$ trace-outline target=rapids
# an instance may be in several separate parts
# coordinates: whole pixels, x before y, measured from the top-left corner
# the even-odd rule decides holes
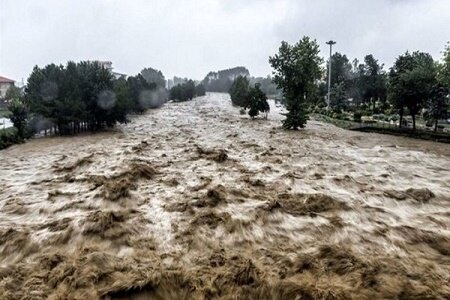
[[[107,132],[69,137],[42,137],[0,151],[0,299],[215,299],[219,298],[266,299],[404,299],[417,298],[442,299],[450,297],[450,145],[393,136],[349,131],[311,120],[303,131],[285,131],[280,128],[280,109],[272,103],[268,120],[251,120],[232,105],[227,94],[212,93],[185,103],[168,103],[163,107],[132,118],[132,122]]]

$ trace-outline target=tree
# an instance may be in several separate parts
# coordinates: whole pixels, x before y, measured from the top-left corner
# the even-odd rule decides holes
[[[267,101],[267,97],[264,92],[260,89],[260,84],[256,83],[255,86],[249,89],[247,97],[248,97],[245,106],[245,108],[249,108],[249,113],[248,111],[249,116],[253,119],[261,112],[261,113],[265,113],[265,117],[267,120],[267,115],[270,110],[270,107]]]
[[[400,125],[402,124],[403,112],[404,107],[407,107],[413,120],[413,128],[415,131],[416,125],[416,116],[430,98],[433,87],[436,82],[436,70],[434,62],[430,54],[416,51],[412,54],[408,52],[398,57],[389,74],[390,86],[390,98],[394,106],[399,110],[400,118]]]
[[[442,64],[440,66],[439,79],[450,91],[450,43],[447,45],[445,50]]]
[[[129,102],[125,102],[123,96],[118,100],[114,90],[114,83],[112,74],[97,63],[93,62],[82,62],[78,63],[68,62],[66,66],[48,65],[42,69],[35,67],[29,78],[25,93],[25,101],[33,116],[33,120],[41,124],[46,123],[45,128],[36,125],[36,129],[42,130],[55,125],[58,130],[59,134],[73,134],[80,131],[81,127],[93,130],[98,130],[105,126],[112,126],[117,122],[126,122],[126,113],[132,108]]]
[[[114,81],[113,86],[113,90],[116,98],[116,102],[114,106],[112,114],[113,114],[115,119],[122,123],[128,122],[127,118],[127,114],[132,111],[133,105],[132,100],[131,102],[127,81],[122,77]]]
[[[164,76],[162,72],[158,70],[151,68],[144,68],[140,73],[145,80],[150,84],[154,83],[158,87],[165,88],[166,86],[166,81]]]
[[[340,84],[343,88],[347,95],[351,85],[352,70],[352,66],[345,54],[343,56],[340,52],[335,52],[331,57],[331,83],[332,87]],[[329,74],[329,69],[330,65],[328,61],[327,66],[327,74]]]
[[[169,97],[176,102],[179,102],[191,100],[196,96],[196,88],[195,84],[193,80],[188,80],[188,81],[182,84],[177,85],[172,88],[169,93]]]
[[[333,109],[334,111],[338,112],[342,112],[342,111],[347,109],[347,97],[348,99],[347,93],[344,82],[340,82],[340,83],[333,85],[333,87],[331,90],[330,105]]]
[[[448,99],[449,89],[444,85],[440,83],[436,82],[434,86],[432,87],[430,99],[428,101],[429,116],[432,121],[434,121],[434,131],[436,132],[438,127],[438,123],[439,119],[447,117],[447,111],[449,103]]]
[[[387,88],[386,87],[386,76],[383,70],[383,65],[378,64],[378,60],[376,60],[372,55],[367,55],[364,59],[363,71],[364,70],[362,81],[363,81],[363,99],[370,103],[372,102],[374,112],[376,101],[385,101],[386,99]]]
[[[137,74],[136,76],[132,76],[128,77],[127,82],[128,87],[129,95],[133,104],[133,111],[140,113],[144,112],[145,110],[149,108],[150,104],[149,98],[147,92],[151,91],[156,89],[156,83],[148,83],[145,79],[141,74]]]
[[[10,105],[9,103],[8,109],[11,113],[10,114],[10,119],[16,129],[17,129],[17,133],[20,138],[24,138],[26,133],[26,129],[28,116],[28,110],[22,100],[18,98],[14,98],[16,99],[11,100]]]
[[[248,104],[247,103],[249,92],[249,81],[246,77],[242,76],[238,76],[234,81],[229,91],[230,96],[231,98],[232,104],[237,106],[244,107]]]
[[[313,95],[316,88],[315,82],[320,79],[322,71],[320,67],[322,60],[319,56],[319,47],[316,41],[305,36],[299,42],[294,45],[290,45],[283,41],[277,54],[268,59],[273,69],[274,81],[283,92],[283,96],[286,102],[286,107],[288,111],[286,118],[283,122],[284,129],[291,129],[303,128],[308,119],[306,105],[306,101]]]
[[[8,101],[15,99],[19,99],[22,95],[21,90],[17,87],[13,85],[6,91],[5,98]]]
[[[199,96],[204,96],[206,95],[206,91],[205,88],[203,84],[198,84],[196,87],[196,95]]]

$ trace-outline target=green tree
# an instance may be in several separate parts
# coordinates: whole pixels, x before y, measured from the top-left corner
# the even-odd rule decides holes
[[[445,50],[442,64],[440,66],[439,79],[450,91],[450,43],[447,45]]]
[[[403,112],[406,105],[413,120],[413,129],[416,129],[416,116],[425,105],[431,96],[431,92],[436,81],[436,69],[435,64],[430,54],[416,51],[412,53],[407,52],[403,55],[399,56],[391,69],[389,74],[390,86],[389,92],[392,103],[399,111],[400,117],[400,124],[402,124]]]
[[[9,100],[18,99],[22,96],[21,90],[17,87],[13,85],[7,90],[5,95],[5,99],[9,101]]]
[[[255,86],[250,88],[248,94],[246,103],[245,108],[249,108],[249,113],[248,111],[249,116],[253,119],[261,112],[261,113],[265,113],[265,117],[267,120],[267,115],[270,110],[270,107],[267,101],[267,97],[260,87],[260,84],[256,83]]]
[[[10,119],[14,126],[17,130],[17,133],[20,138],[24,138],[26,135],[26,131],[28,115],[28,110],[26,106],[21,99],[17,98],[16,98],[12,100],[8,106],[8,110],[12,113],[10,113]]]
[[[348,97],[349,98],[352,85],[352,66],[347,57],[338,52],[333,54],[331,60],[331,85],[330,106],[335,110],[340,110],[344,108],[344,103]],[[327,74],[329,74],[329,61],[327,64]],[[335,106],[339,104],[339,108]]]
[[[135,76],[129,76],[127,80],[128,89],[129,95],[133,104],[133,111],[140,113],[144,112],[145,110],[149,108],[148,94],[146,93],[156,89],[156,83],[148,83],[145,79],[140,73]]]
[[[60,111],[61,106],[59,102],[60,93],[59,88],[63,79],[63,66],[58,66],[54,64],[50,64],[41,69],[39,67],[35,66],[29,77],[25,90],[25,101],[30,110],[31,113],[41,116],[50,122],[57,125],[61,129],[65,116]]]
[[[246,77],[242,76],[238,76],[234,81],[229,91],[230,97],[233,105],[244,107],[247,105],[248,96],[249,92],[249,81]]]
[[[122,77],[114,81],[113,86],[113,90],[116,98],[116,102],[114,106],[112,114],[113,114],[115,119],[122,123],[127,123],[127,114],[131,112],[133,107],[133,104],[131,100],[127,82],[127,80]]]
[[[384,102],[386,99],[387,90],[386,83],[386,76],[383,70],[383,64],[380,65],[376,59],[372,55],[368,55],[364,58],[363,89],[363,97],[368,103],[372,102],[372,109],[374,112],[375,108],[376,101],[380,101]]]
[[[294,45],[290,45],[283,41],[277,54],[269,58],[269,62],[274,70],[274,81],[283,92],[288,112],[286,118],[283,122],[284,129],[295,129],[304,127],[308,119],[306,104],[308,100],[314,93],[314,91],[317,87],[315,82],[320,79],[322,71],[320,67],[322,60],[319,56],[319,47],[316,41],[312,40],[308,37],[303,37],[299,42]]]
[[[330,105],[334,111],[339,112],[341,112],[347,109],[347,102],[346,102],[348,97],[344,82],[340,82],[340,83],[334,85],[331,90]]]
[[[188,81],[182,84],[177,85],[172,88],[169,93],[169,97],[176,102],[179,102],[191,100],[196,96],[196,88],[195,84],[193,80],[188,80]]]
[[[449,89],[443,84],[436,82],[432,88],[430,97],[427,104],[427,107],[429,111],[429,115],[430,119],[434,122],[434,131],[436,132],[438,127],[438,123],[439,119],[447,117],[447,112],[449,105],[448,94],[449,96]]]
[[[98,130],[105,126],[112,126],[117,122],[124,122],[126,119],[125,115],[130,110],[125,107],[130,105],[124,103],[123,98],[119,102],[113,89],[114,85],[112,74],[95,62],[82,62],[78,63],[68,62],[66,66],[48,65],[42,69],[35,67],[29,78],[25,93],[25,101],[33,115],[33,119],[38,123],[54,124],[58,130],[59,134],[73,134],[80,131],[81,127],[93,130]],[[36,126],[37,130],[48,129],[41,126]]]
[[[206,91],[204,85],[200,83],[200,85],[199,83],[196,87],[196,95],[199,96],[204,96],[206,95]]]
[[[154,83],[158,87],[165,88],[166,86],[166,81],[164,76],[162,72],[158,70],[151,68],[144,68],[140,73],[145,80],[150,84]]]

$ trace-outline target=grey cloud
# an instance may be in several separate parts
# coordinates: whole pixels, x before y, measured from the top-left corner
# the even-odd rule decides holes
[[[148,66],[161,69],[168,78],[175,75],[200,79],[209,71],[240,65],[246,65],[254,75],[265,76],[271,72],[267,57],[274,54],[283,39],[293,43],[306,34],[316,38],[322,47],[324,57],[327,52],[324,42],[332,38],[338,42],[335,49],[353,58],[360,58],[371,52],[389,67],[397,55],[409,50],[420,50],[429,52],[437,59],[449,38],[450,0],[380,0],[376,1],[362,0],[330,1],[322,0],[260,0],[240,1],[200,0],[194,1],[172,0],[147,1],[143,0],[125,1],[94,0],[90,1],[61,0],[0,0],[0,74],[17,80],[27,77],[34,65],[91,59],[111,60],[118,71],[133,74]]]

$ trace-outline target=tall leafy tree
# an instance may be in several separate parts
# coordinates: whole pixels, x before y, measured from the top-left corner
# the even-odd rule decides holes
[[[127,122],[127,114],[131,112],[133,108],[133,102],[131,101],[130,94],[127,82],[127,80],[122,77],[114,81],[113,86],[113,90],[116,98],[116,102],[114,106],[112,114],[113,114],[115,119],[116,119],[120,122],[125,123]]]
[[[390,84],[390,98],[395,107],[399,110],[400,116],[400,124],[402,124],[403,112],[404,107],[407,107],[413,120],[413,129],[416,129],[416,116],[425,105],[431,96],[431,92],[436,81],[436,69],[435,64],[430,54],[416,51],[412,53],[407,52],[403,55],[399,56],[391,69],[389,74]]]
[[[308,119],[306,101],[313,95],[316,88],[315,82],[320,79],[322,71],[320,66],[323,60],[319,55],[319,47],[316,41],[305,36],[299,42],[294,45],[290,45],[283,41],[277,54],[268,59],[273,69],[274,81],[283,92],[288,112],[286,118],[283,122],[284,129],[296,129],[304,127]]]
[[[36,66],[33,70],[28,79],[28,82],[25,91],[25,101],[31,112],[40,116],[48,120],[52,123],[56,125],[61,129],[65,121],[65,117],[60,110],[62,106],[60,103],[60,88],[63,77],[64,67],[53,64],[49,64],[42,69]]]
[[[166,81],[164,76],[162,72],[158,70],[151,68],[144,68],[140,73],[145,80],[150,84],[154,83],[158,87],[165,88],[166,86]]]
[[[430,119],[434,122],[434,131],[437,131],[439,119],[447,117],[447,111],[449,107],[449,99],[448,101],[449,90],[446,86],[440,83],[436,82],[432,88],[430,97],[428,100],[427,107],[429,111],[429,115]]]
[[[450,42],[446,47],[445,52],[444,50],[444,55],[442,63],[440,66],[439,75],[439,81],[449,89],[450,89]]]
[[[127,78],[128,89],[129,95],[133,104],[133,111],[141,113],[148,109],[148,103],[146,95],[146,91],[151,91],[156,89],[156,83],[148,83],[145,79],[140,73],[135,76],[131,76]]]
[[[386,99],[387,90],[386,83],[386,76],[383,70],[383,65],[378,63],[378,61],[370,54],[365,57],[364,60],[363,70],[364,70],[362,79],[363,89],[362,95],[365,101],[372,104],[373,110],[375,110],[376,101],[380,101],[384,102]]]
[[[331,83],[332,89],[338,89],[345,94],[339,94],[347,99],[349,97],[352,80],[352,66],[347,57],[347,56],[337,52],[332,55],[331,60]],[[327,64],[327,74],[329,74],[329,61]],[[333,95],[331,95],[331,102],[333,102]],[[334,99],[337,101],[342,99]]]
[[[347,104],[348,92],[346,89],[344,81],[339,83],[334,85],[333,86],[331,90],[330,105],[333,109],[334,111],[339,112],[340,112],[347,109]]]

